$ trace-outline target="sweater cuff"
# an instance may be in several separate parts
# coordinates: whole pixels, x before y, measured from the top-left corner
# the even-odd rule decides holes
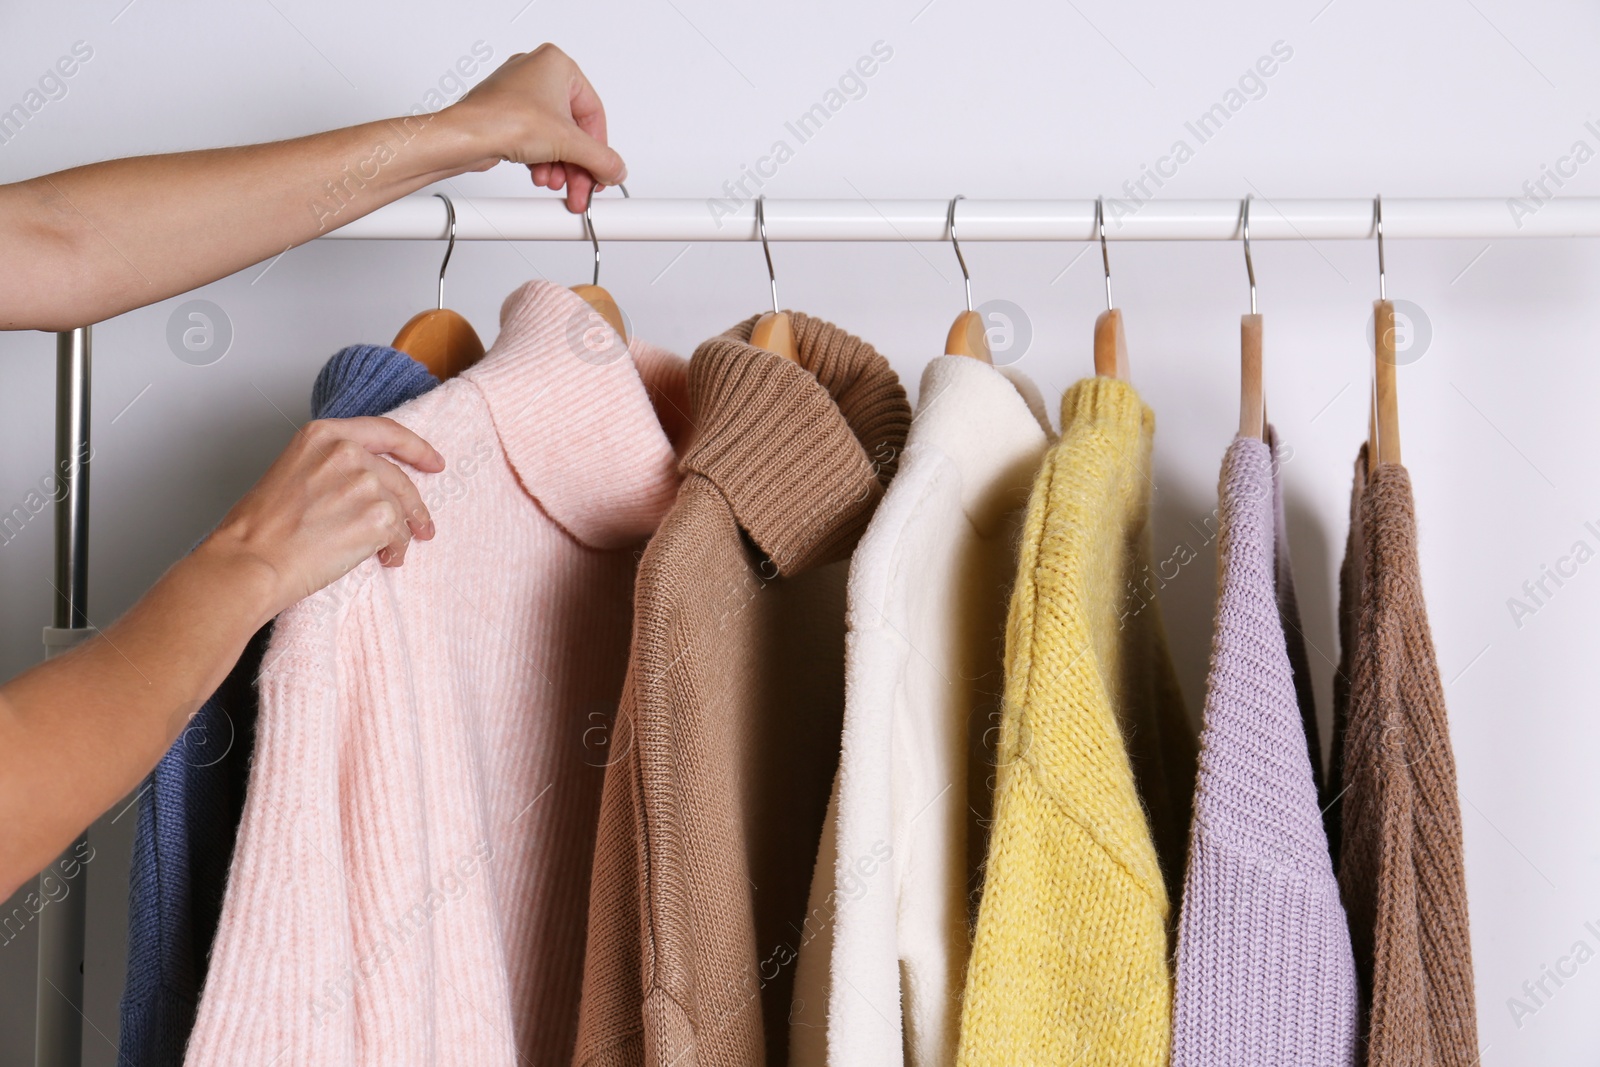
[[[1064,395],[1061,402],[1061,429],[1063,438],[1067,435],[1069,427],[1080,420],[1084,425],[1102,425],[1110,433],[1122,432],[1136,437],[1141,434],[1152,434],[1154,429],[1154,413],[1145,405],[1132,385],[1119,379],[1101,376],[1079,380]]]

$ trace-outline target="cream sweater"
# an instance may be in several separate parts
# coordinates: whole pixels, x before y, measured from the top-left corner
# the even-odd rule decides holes
[[[594,364],[567,340],[587,306],[567,289],[532,281],[505,300],[500,336],[480,364],[392,414],[438,447],[449,466],[439,475],[413,474],[440,531],[434,541],[414,543],[402,568],[382,569],[371,560],[279,617],[262,674],[257,748],[224,908],[186,1062],[193,1064],[560,1064],[572,1056],[584,950],[589,867],[610,732],[627,658],[635,552],[672,504],[678,483],[673,449],[659,426],[641,371],[663,382],[683,374],[682,361],[635,342],[629,358]]]
[[[852,558],[847,597],[846,698],[841,759],[807,909],[817,930],[800,948],[790,1034],[792,1067],[909,1064],[925,1067],[954,1063],[963,977],[970,943],[969,913],[983,842],[972,811],[986,807],[988,767],[972,751],[998,719],[1006,609],[1017,565],[1015,548],[1027,495],[1050,438],[1048,415],[1029,380],[964,357],[939,356],[927,366],[901,466]]]

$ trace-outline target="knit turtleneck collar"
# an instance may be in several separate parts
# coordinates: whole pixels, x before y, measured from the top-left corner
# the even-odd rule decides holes
[[[849,555],[897,466],[911,418],[905,392],[887,361],[868,344],[832,324],[797,313],[790,313],[799,355],[798,364],[748,344],[754,317],[701,344],[690,363],[689,388],[697,436],[681,463],[684,471],[703,475],[722,492],[741,527],[785,577]]]
[[[578,541],[595,548],[614,549],[635,544],[651,535],[675,499],[679,481],[674,450],[658,419],[641,371],[649,368],[655,379],[671,378],[671,365],[682,360],[636,339],[625,348],[586,302],[566,288],[543,281],[530,281],[508,296],[501,307],[501,332],[483,359],[460,376],[482,390],[506,457],[527,494]],[[593,345],[596,330],[609,334],[610,344]]]
[[[324,365],[314,382],[311,400],[312,417],[317,419],[354,417],[374,412],[387,412],[435,388],[440,382],[425,366],[405,353],[385,345],[350,345],[335,353]]]

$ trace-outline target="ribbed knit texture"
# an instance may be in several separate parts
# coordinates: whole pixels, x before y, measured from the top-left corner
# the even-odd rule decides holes
[[[439,383],[427,367],[406,354],[386,345],[353,345],[340,350],[323,365],[314,382],[311,399],[311,411],[313,419],[358,417],[383,414],[429,391]]]
[[[1448,720],[1420,582],[1412,492],[1408,473],[1400,464],[1382,464],[1367,481],[1364,450],[1358,458],[1352,517],[1358,523],[1355,606],[1350,612],[1354,641],[1344,657],[1350,671],[1342,736],[1342,827],[1338,871],[1364,996],[1366,1056],[1368,1067],[1470,1067],[1479,1061],[1461,821]]]
[[[1028,492],[1052,434],[1033,384],[1019,374],[960,356],[938,356],[927,365],[901,465],[850,561],[845,710],[839,770],[811,888],[808,912],[818,929],[800,948],[790,1026],[791,1067],[881,1067],[904,1063],[925,1067],[954,1063],[964,973],[971,940],[969,898],[975,900],[982,828],[973,824],[990,767],[971,750],[969,732],[981,740],[1002,697],[1004,618],[1016,570],[1016,545]]]
[[[873,513],[898,460],[911,415],[904,393],[887,362],[866,343],[825,322],[793,313],[799,365],[747,344],[753,318],[699,347],[690,366],[690,391],[697,438],[684,457],[684,487],[640,563],[632,646],[612,765],[607,769],[590,902],[588,948],[576,1064],[741,1067],[785,1061],[795,956],[816,925],[806,913],[806,893],[837,758],[844,694],[845,560]]]
[[[1075,384],[1062,400],[1062,440],[1048,455],[1032,490],[1006,636],[1005,699],[1000,728],[994,822],[961,1023],[959,1062],[965,1065],[1165,1065],[1171,1042],[1171,979],[1168,968],[1168,878],[1182,880],[1197,747],[1173,670],[1151,581],[1148,517],[1153,416],[1127,382],[1097,377]]]
[[[270,624],[255,634],[222,685],[199,709],[148,779],[141,800],[131,860],[127,969],[121,1006],[119,1062],[124,1067],[174,1067],[182,1062],[220,912],[236,832],[243,807],[257,713],[256,679],[271,630]],[[386,346],[359,345],[343,348],[326,362],[315,382],[310,405],[313,419],[382,415],[439,384],[430,372],[406,354]]]
[[[571,1056],[582,967],[588,872],[599,796],[626,659],[635,553],[676,497],[676,462],[635,364],[670,364],[673,357],[635,342],[629,357],[598,365],[569,343],[567,325],[585,306],[567,289],[533,281],[506,298],[498,339],[481,362],[393,415],[439,448],[449,466],[439,474],[412,473],[439,529],[435,540],[413,543],[402,568],[380,568],[373,559],[280,616],[262,672],[258,744],[222,918],[187,1060],[193,1064],[559,1063]]]
[[[1281,1064],[1350,1067],[1356,1062],[1358,1027],[1357,990],[1349,934],[1325,834],[1279,604],[1294,602],[1284,555],[1277,545],[1276,489],[1271,450],[1262,440],[1237,438],[1225,456],[1220,483],[1219,590],[1196,789],[1193,830],[1179,929],[1172,1064],[1176,1067],[1268,1067]]]

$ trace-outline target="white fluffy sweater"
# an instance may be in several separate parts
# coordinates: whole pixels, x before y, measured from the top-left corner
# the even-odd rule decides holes
[[[1034,387],[1025,377],[963,357],[941,356],[927,366],[901,466],[852,557],[848,587],[847,686],[841,757],[813,881],[791,1015],[792,1067],[910,1064],[921,1067],[954,1063],[960,998],[970,941],[969,905],[984,844],[977,818],[985,812],[990,771],[979,754],[988,727],[997,725],[1006,609],[1016,568],[1015,539],[1028,490],[1051,437],[1048,417]]]

